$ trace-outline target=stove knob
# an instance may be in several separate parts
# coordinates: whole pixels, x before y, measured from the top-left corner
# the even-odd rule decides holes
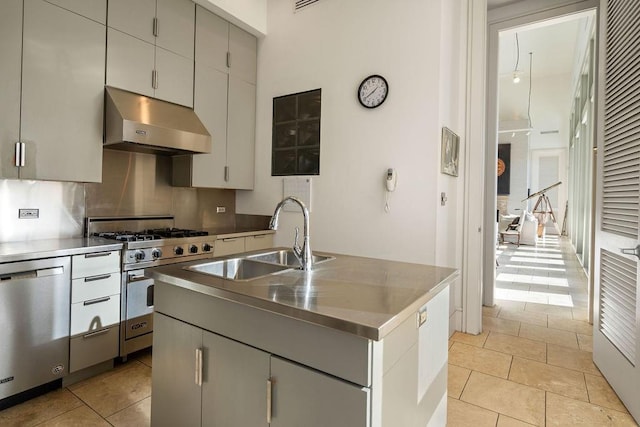
[[[202,247],[202,249],[204,252],[208,252],[212,250],[212,246],[208,243],[204,243]]]
[[[179,246],[178,246],[174,248],[174,251],[175,255],[182,255],[184,252],[183,248]]]
[[[137,250],[136,252],[135,250],[134,256],[136,261],[141,261],[145,259],[145,253],[141,250]]]
[[[162,256],[162,252],[161,249],[155,248],[153,250],[152,248],[151,254],[153,259],[158,259]]]
[[[191,254],[195,254],[198,253],[198,247],[195,245],[190,245],[189,250],[189,251]]]

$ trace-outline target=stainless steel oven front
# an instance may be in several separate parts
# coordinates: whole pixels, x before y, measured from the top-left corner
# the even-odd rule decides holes
[[[153,299],[154,283],[153,279],[145,276],[145,269],[133,270],[123,272],[122,282],[121,303],[121,336],[120,356],[124,358],[131,353],[149,347],[152,343],[153,319]]]

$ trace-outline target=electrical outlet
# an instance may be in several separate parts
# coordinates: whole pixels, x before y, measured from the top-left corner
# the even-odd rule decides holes
[[[22,219],[35,219],[39,218],[39,209],[19,209],[19,218]]]
[[[219,213],[225,213],[226,211],[226,207],[222,206],[218,206],[216,209],[216,212]]]

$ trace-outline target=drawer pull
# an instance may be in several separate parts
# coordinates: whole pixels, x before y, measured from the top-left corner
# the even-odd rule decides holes
[[[266,413],[267,423],[271,423],[272,419],[272,387],[273,383],[270,377],[267,381],[267,409]]]
[[[108,296],[109,297],[104,297],[86,301],[83,302],[83,305],[86,306],[99,303],[105,302],[110,300],[112,298]]]
[[[111,252],[99,252],[97,253],[93,253],[85,254],[84,257],[85,259],[92,258],[102,257],[111,255]]]
[[[225,238],[221,240],[223,240],[223,242],[233,242],[238,240],[238,238]]]
[[[111,328],[107,328],[100,330],[83,335],[83,339],[91,338],[92,337],[99,336],[105,334],[111,330]]]
[[[266,237],[268,235],[264,234],[260,234],[262,235],[254,235],[253,237],[256,239],[261,239]]]
[[[104,274],[106,275],[102,275],[89,277],[84,278],[84,282],[90,282],[108,279],[109,278],[111,277],[111,274]]]

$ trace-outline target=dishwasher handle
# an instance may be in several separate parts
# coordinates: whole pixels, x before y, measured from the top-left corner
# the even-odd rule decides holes
[[[27,279],[34,279],[42,277],[46,277],[63,274],[65,269],[61,266],[58,267],[56,267],[41,269],[24,271],[16,272],[5,274],[0,274],[0,281],[22,280]]]

